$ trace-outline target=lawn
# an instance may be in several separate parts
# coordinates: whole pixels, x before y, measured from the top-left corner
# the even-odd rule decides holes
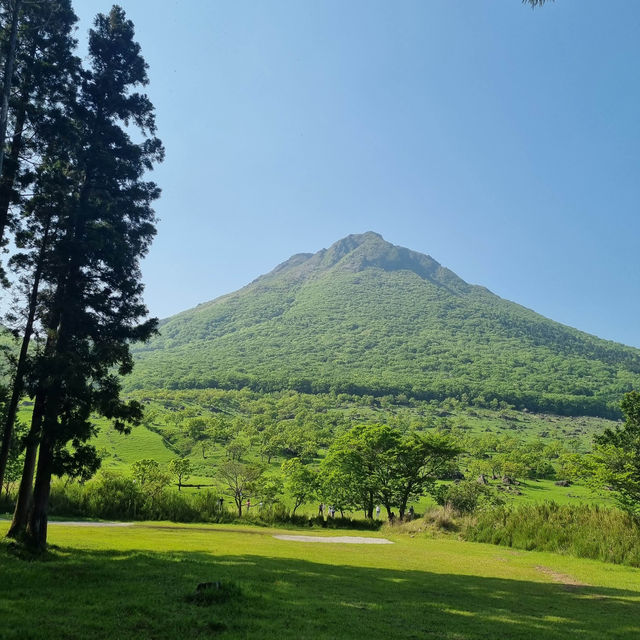
[[[50,526],[50,542],[56,546],[46,561],[26,562],[9,555],[6,542],[0,548],[0,637],[17,639],[78,638],[419,638],[456,640],[489,639],[512,640],[534,638],[567,639],[638,638],[640,634],[640,570],[545,553],[523,552],[488,545],[399,535],[391,536],[394,545],[313,544],[273,539],[276,530],[227,526],[195,526],[151,523],[124,528],[71,527],[58,524]],[[201,606],[186,600],[199,583],[217,581],[240,588],[228,601]]]

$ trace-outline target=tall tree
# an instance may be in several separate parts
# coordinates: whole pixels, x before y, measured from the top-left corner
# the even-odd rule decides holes
[[[249,465],[235,461],[227,461],[219,467],[218,474],[223,482],[234,501],[238,512],[238,516],[242,516],[243,501],[250,498],[255,488],[256,484],[262,475],[262,469],[254,465]]]
[[[456,457],[461,451],[447,436],[436,432],[432,432],[425,435],[413,433],[401,441],[396,448],[392,458],[392,477],[394,502],[398,506],[400,519],[404,517],[409,502],[435,490],[435,481],[442,476],[444,472],[450,470],[452,464]]]
[[[152,202],[160,195],[156,184],[144,180],[144,173],[163,157],[163,147],[155,135],[154,109],[147,96],[134,90],[147,82],[146,65],[135,42],[133,25],[116,5],[108,15],[98,15],[89,37],[90,70],[84,71],[78,100],[73,113],[76,135],[69,140],[71,164],[64,170],[73,182],[60,205],[63,233],[56,245],[45,277],[47,288],[43,324],[47,337],[42,356],[38,359],[34,386],[36,402],[41,408],[40,444],[32,506],[26,530],[27,540],[36,547],[45,547],[51,475],[60,468],[59,461],[67,457],[69,446],[87,456],[87,442],[96,431],[90,418],[93,411],[113,420],[117,429],[125,431],[143,418],[139,403],[121,401],[119,376],[128,373],[133,366],[128,343],[145,339],[155,330],[156,320],[142,321],[147,312],[142,300],[139,260],[146,253],[155,232]],[[129,134],[135,128],[139,141],[134,141]]]
[[[48,249],[55,234],[58,194],[64,191],[66,179],[61,170],[68,162],[64,137],[69,133],[68,112],[75,99],[76,85],[79,81],[79,59],[72,54],[75,40],[70,36],[76,19],[68,0],[59,0],[53,3],[27,3],[21,15],[20,42],[16,55],[15,97],[12,101],[11,117],[13,128],[8,154],[0,179],[0,242],[7,225],[16,231],[15,242],[20,251],[12,257],[10,264],[16,270],[26,294],[26,307],[23,320],[16,328],[22,335],[18,358],[13,374],[12,386],[0,429],[3,433],[0,445],[0,485],[4,475],[18,404],[23,394],[29,362],[29,347],[35,324],[40,286]],[[10,217],[9,211],[12,204],[20,204],[19,216]],[[29,186],[33,192],[28,198],[20,192]]]

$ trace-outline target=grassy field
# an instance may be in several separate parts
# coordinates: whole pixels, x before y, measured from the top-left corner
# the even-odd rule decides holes
[[[640,635],[640,570],[545,553],[519,552],[494,546],[422,537],[392,536],[393,545],[312,544],[273,539],[276,530],[222,526],[187,526],[155,523],[124,528],[72,527],[58,524],[50,527],[50,542],[56,546],[45,561],[27,562],[9,555],[7,542],[0,545],[0,637],[4,639],[149,638],[420,638],[453,640],[586,639],[637,639]],[[202,606],[188,600],[199,583],[213,581],[231,585],[229,600]]]

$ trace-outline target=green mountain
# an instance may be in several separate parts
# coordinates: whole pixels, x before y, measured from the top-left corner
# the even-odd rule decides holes
[[[566,414],[616,416],[621,394],[640,385],[640,350],[592,336],[552,321],[517,304],[504,300],[482,287],[470,285],[430,257],[386,242],[380,235],[370,232],[349,236],[314,254],[297,254],[243,288],[162,321],[160,335],[136,351],[137,363],[128,388],[249,388],[268,391],[288,388],[308,392],[332,392],[380,396],[389,394],[424,399],[456,397],[487,406],[505,402],[521,408]]]

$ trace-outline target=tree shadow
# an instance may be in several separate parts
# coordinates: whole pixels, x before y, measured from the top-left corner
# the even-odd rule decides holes
[[[215,555],[199,552],[155,553],[132,551],[88,551],[60,548],[45,563],[28,563],[0,558],[0,638],[205,638],[348,638],[419,638],[457,640],[582,639],[637,639],[640,633],[640,592],[626,590],[430,572],[395,570],[327,564],[298,559],[250,555]],[[239,595],[225,602],[204,607],[186,602],[199,583],[219,581],[239,587]]]

